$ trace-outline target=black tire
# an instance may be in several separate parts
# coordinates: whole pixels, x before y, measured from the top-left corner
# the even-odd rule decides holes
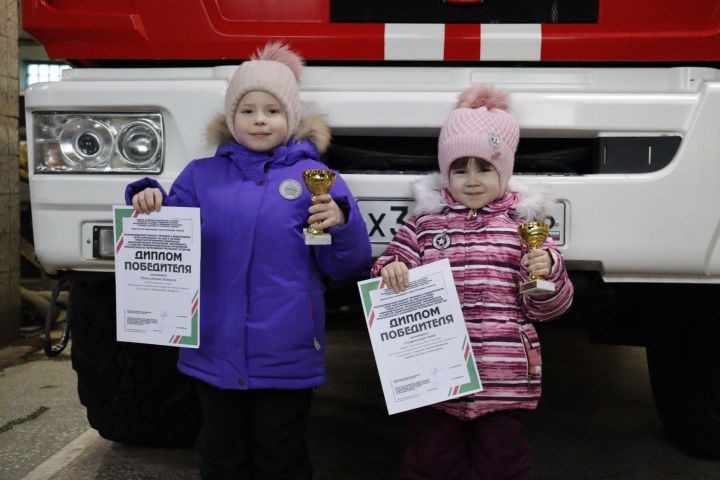
[[[669,437],[682,449],[691,454],[720,460],[720,327],[718,319],[707,313],[715,311],[706,302],[717,297],[718,292],[715,288],[708,291],[705,287],[696,287],[692,290],[686,287],[677,287],[670,297],[683,302],[679,307],[656,311],[652,334],[647,346],[647,356],[652,390],[658,414]]]
[[[72,338],[71,356],[73,369],[77,372],[79,400],[86,407],[89,424],[105,439],[135,445],[158,446],[184,446],[192,444],[201,424],[201,411],[191,379],[179,373],[176,367],[178,348],[120,342],[116,341],[114,281],[109,277],[100,280],[76,279],[71,283],[68,316],[70,322]]]

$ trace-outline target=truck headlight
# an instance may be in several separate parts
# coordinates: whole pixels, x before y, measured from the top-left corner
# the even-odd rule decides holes
[[[163,165],[163,127],[161,113],[92,113],[70,112],[33,112],[34,138],[34,173],[81,172],[123,173],[142,171],[148,173],[160,173]]]
[[[107,126],[97,121],[86,119],[73,119],[63,126],[59,136],[60,150],[66,162],[74,167],[87,168],[106,167],[111,160],[113,153],[113,136]]]
[[[137,121],[125,125],[118,135],[118,150],[125,163],[132,167],[144,167],[156,158],[160,148],[161,142],[160,134],[153,126],[143,121]]]

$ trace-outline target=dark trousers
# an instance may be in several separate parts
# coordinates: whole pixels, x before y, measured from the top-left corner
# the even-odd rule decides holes
[[[222,390],[198,381],[196,386],[204,416],[204,421],[196,442],[196,447],[201,459],[201,479],[266,480],[311,480],[313,471],[305,439],[305,430],[313,393],[313,389],[299,390],[250,390],[244,391]]]
[[[427,407],[409,412],[409,445],[402,459],[401,472],[401,480],[520,480],[529,478],[532,462],[528,443],[522,432],[524,424],[518,412],[497,412],[481,416],[471,421],[460,420],[440,410]]]

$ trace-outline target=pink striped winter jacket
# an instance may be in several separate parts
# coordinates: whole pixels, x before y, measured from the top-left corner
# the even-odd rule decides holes
[[[442,188],[439,174],[432,174],[413,185],[416,201],[415,213],[397,233],[385,253],[374,264],[372,275],[378,276],[382,267],[398,258],[412,268],[446,258],[450,261],[457,290],[484,391],[435,405],[458,418],[471,419],[490,412],[509,409],[535,409],[541,394],[541,364],[539,338],[532,322],[550,320],[564,313],[571,304],[574,290],[566,272],[563,258],[549,238],[543,246],[552,255],[553,265],[551,274],[547,279],[556,283],[556,292],[531,296],[518,294],[518,284],[528,280],[527,272],[519,265],[524,252],[516,230],[526,215],[537,216],[547,204],[547,198],[538,190],[512,183],[506,195],[476,212],[455,201],[446,189]]]

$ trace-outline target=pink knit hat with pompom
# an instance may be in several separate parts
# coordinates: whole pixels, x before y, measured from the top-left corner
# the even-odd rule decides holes
[[[253,91],[262,91],[273,95],[281,104],[286,112],[288,124],[288,136],[286,140],[292,137],[301,117],[301,106],[299,98],[299,86],[304,60],[287,46],[277,42],[268,44],[253,55],[250,60],[242,63],[238,68],[231,79],[226,92],[225,101],[225,118],[228,127],[234,138],[234,116],[239,102],[246,93]]]
[[[477,157],[486,160],[494,166],[500,176],[500,194],[503,195],[513,170],[515,152],[519,141],[519,127],[517,122],[507,111],[509,107],[509,94],[485,85],[477,85],[469,88],[460,95],[457,107],[442,126],[438,146],[438,159],[440,172],[445,185],[449,180],[449,169],[454,160],[464,157]]]

